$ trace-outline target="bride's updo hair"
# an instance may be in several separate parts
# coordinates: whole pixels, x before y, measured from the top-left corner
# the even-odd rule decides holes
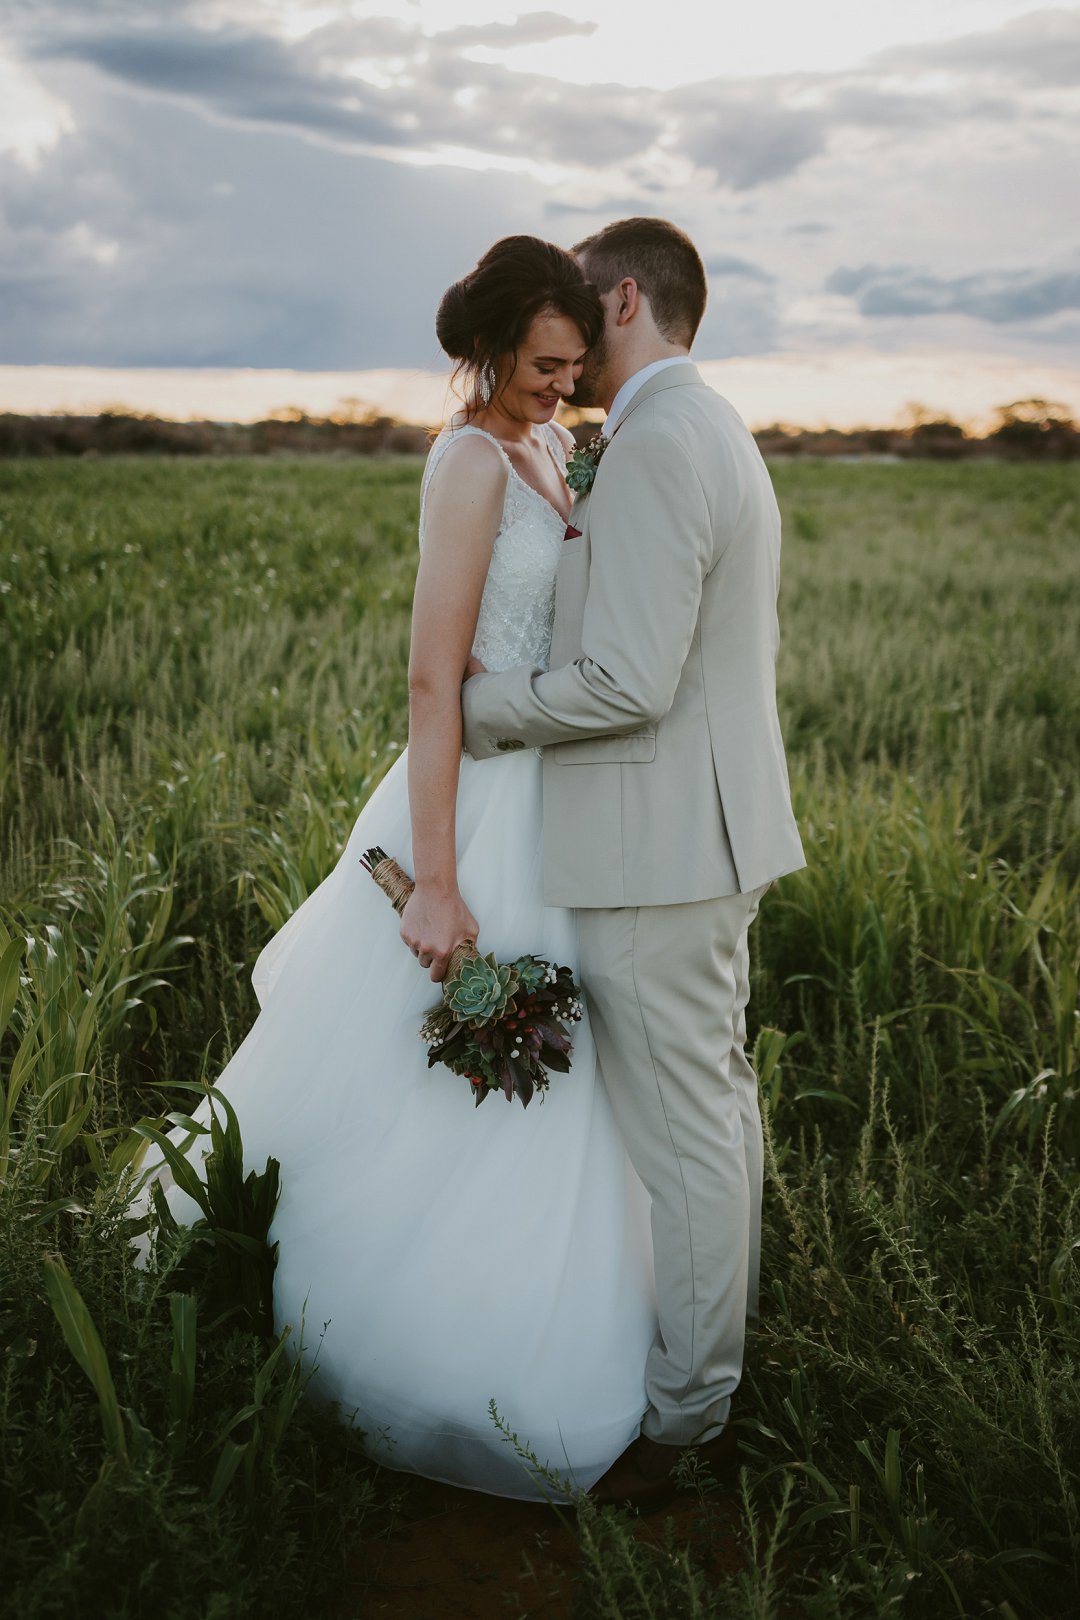
[[[482,375],[507,355],[515,356],[537,314],[554,314],[568,317],[579,329],[584,347],[592,348],[603,329],[603,312],[596,289],[588,282],[576,261],[560,247],[529,235],[513,235],[494,243],[473,270],[446,290],[438,308],[435,325],[437,338],[445,353],[456,362],[454,380],[464,384],[468,412],[479,409],[483,400],[481,388]]]

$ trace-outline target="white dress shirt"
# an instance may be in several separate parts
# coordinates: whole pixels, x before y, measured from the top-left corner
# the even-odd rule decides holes
[[[653,362],[640,369],[624,382],[615,396],[602,430],[605,437],[610,437],[610,429],[628,403],[649,378],[666,368],[680,364],[685,364],[690,358],[688,353],[664,358]]]

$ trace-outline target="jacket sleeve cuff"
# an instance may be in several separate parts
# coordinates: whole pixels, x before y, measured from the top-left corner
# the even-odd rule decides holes
[[[471,677],[462,687],[463,742],[466,750],[473,758],[484,759],[527,746],[515,717],[512,696],[524,678],[527,682],[531,672],[525,667],[513,671],[485,673]]]

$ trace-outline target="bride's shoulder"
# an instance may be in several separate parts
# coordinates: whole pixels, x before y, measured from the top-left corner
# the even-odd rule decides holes
[[[509,464],[504,452],[493,439],[480,431],[460,428],[447,428],[438,436],[429,453],[428,500],[433,503],[460,499],[467,494],[473,500],[501,494],[505,489],[509,473]]]

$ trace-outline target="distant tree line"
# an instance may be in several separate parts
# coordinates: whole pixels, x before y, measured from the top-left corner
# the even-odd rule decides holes
[[[759,430],[754,436],[766,456],[794,455],[813,456],[869,455],[902,458],[955,459],[974,458],[1068,461],[1080,458],[1080,429],[1065,406],[1033,397],[996,408],[992,427],[983,435],[974,434],[950,418],[935,415],[917,406],[909,407],[905,424],[891,428],[858,428],[847,432],[834,429],[810,430],[781,423]]]
[[[432,439],[428,429],[371,412],[359,415],[350,410],[319,418],[294,407],[285,407],[252,424],[201,420],[180,422],[116,406],[94,415],[57,414],[37,415],[0,414],[0,457],[98,456],[113,454],[164,454],[180,456],[225,456],[268,455],[278,453],[425,454]]]
[[[256,422],[174,421],[116,406],[94,415],[22,415],[0,412],[0,457],[50,457],[149,453],[185,456],[271,455],[280,453],[425,454],[434,431],[372,412],[359,413],[355,401],[345,400],[342,409],[324,417],[311,416],[298,407],[285,407]],[[780,421],[756,432],[757,443],[766,456],[861,456],[944,459],[980,458],[1066,461],[1080,458],[1080,429],[1064,405],[1033,398],[998,407],[991,430],[979,436],[947,417],[936,416],[917,406],[909,407],[905,424],[892,428],[808,429]],[[570,410],[566,421],[580,443],[598,430],[596,421]]]

